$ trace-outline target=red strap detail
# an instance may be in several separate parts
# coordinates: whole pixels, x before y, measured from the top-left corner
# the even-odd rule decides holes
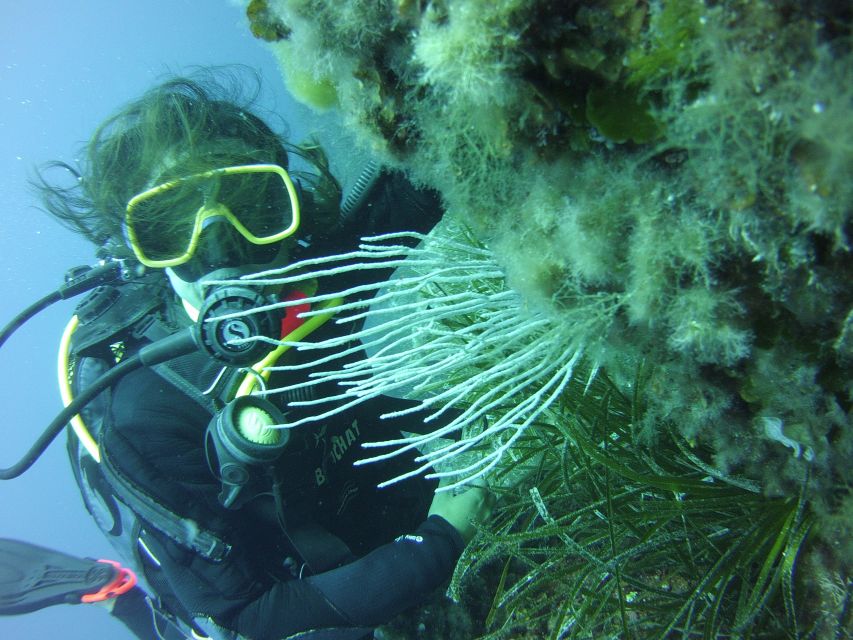
[[[310,310],[310,303],[304,303],[286,308],[285,316],[281,320],[281,338],[285,338],[305,322],[305,318],[297,317],[301,314]],[[281,301],[291,302],[308,298],[306,294],[297,290],[289,292]]]
[[[122,595],[134,587],[137,582],[137,578],[134,572],[119,565],[119,563],[111,560],[101,559],[97,561],[112,565],[119,572],[115,579],[94,593],[81,596],[81,602],[86,603],[92,603],[99,602]]]

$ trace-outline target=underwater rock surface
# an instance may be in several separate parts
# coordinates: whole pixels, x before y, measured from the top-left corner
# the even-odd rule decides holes
[[[439,190],[453,219],[469,226],[505,269],[508,285],[522,296],[525,305],[571,327],[572,339],[618,385],[629,390],[642,362],[642,420],[634,426],[640,442],[653,446],[667,429],[675,429],[692,446],[709,448],[716,471],[754,480],[768,498],[797,496],[807,476],[806,494],[823,560],[809,560],[849,577],[853,555],[851,368],[853,361],[853,267],[850,254],[853,189],[853,69],[850,5],[835,2],[703,1],[392,0],[252,0],[247,9],[253,32],[271,43],[291,92],[317,109],[337,108],[346,124],[384,163],[405,170],[414,181]]]

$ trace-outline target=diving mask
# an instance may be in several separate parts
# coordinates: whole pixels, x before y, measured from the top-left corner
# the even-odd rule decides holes
[[[175,179],[155,186],[133,197],[127,204],[124,224],[126,239],[142,265],[154,268],[175,267],[189,262],[195,254],[204,231],[216,222],[226,223],[244,239],[253,245],[267,245],[279,242],[294,234],[300,225],[300,211],[296,188],[284,168],[274,164],[256,164],[225,167]]]

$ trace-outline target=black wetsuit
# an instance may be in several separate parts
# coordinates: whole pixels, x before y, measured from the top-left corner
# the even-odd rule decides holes
[[[149,578],[171,612],[187,619],[210,617],[221,626],[254,639],[279,639],[308,629],[352,629],[351,633],[309,636],[315,638],[354,639],[415,604],[448,579],[465,544],[455,529],[441,517],[426,517],[434,486],[419,478],[379,490],[375,485],[413,467],[413,454],[384,463],[353,467],[352,462],[366,455],[360,443],[399,437],[399,429],[417,431],[424,428],[417,415],[394,421],[380,420],[379,415],[408,405],[407,400],[379,397],[318,423],[293,428],[288,446],[273,473],[281,486],[280,510],[269,489],[235,510],[225,509],[217,499],[222,483],[212,474],[203,436],[212,414],[154,371],[143,368],[124,377],[114,387],[102,439],[102,449],[124,475],[168,508],[229,542],[232,551],[217,563],[194,554],[150,527],[144,540],[151,553]],[[432,226],[436,212],[412,211],[412,202],[400,197],[387,185],[359,232],[379,232],[401,227],[401,220],[382,219],[402,210],[422,217],[411,225],[423,232]],[[113,613],[144,639],[146,626],[139,616],[148,614],[135,595],[124,596]],[[342,330],[330,322],[311,337],[315,339]],[[289,419],[317,409],[289,409]],[[307,371],[287,375],[308,376]]]

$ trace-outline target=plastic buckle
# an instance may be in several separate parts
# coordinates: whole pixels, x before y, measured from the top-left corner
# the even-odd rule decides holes
[[[95,593],[83,595],[80,602],[87,603],[95,603],[117,597],[127,592],[137,584],[137,578],[134,572],[129,569],[120,566],[119,562],[103,559],[97,561],[111,565],[117,570],[118,574],[111,582],[105,585]]]

